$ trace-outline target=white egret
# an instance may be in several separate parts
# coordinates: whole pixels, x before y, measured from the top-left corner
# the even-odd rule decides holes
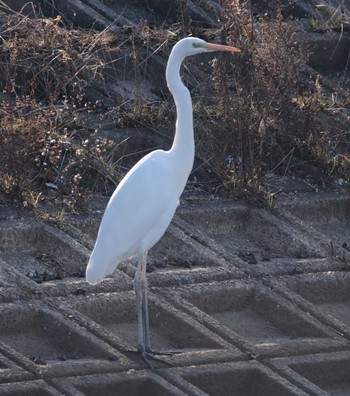
[[[146,269],[147,252],[163,235],[171,221],[193,165],[194,157],[194,142],[192,104],[190,93],[181,81],[180,68],[185,57],[205,52],[216,51],[240,52],[237,48],[216,44],[209,43],[197,38],[184,38],[173,47],[168,62],[166,70],[166,78],[168,87],[174,98],[177,111],[176,132],[172,146],[169,151],[157,150],[150,153],[143,158],[130,170],[117,187],[110,199],[101,222],[96,242],[86,270],[86,278],[89,283],[94,285],[100,282],[115,270],[119,263],[128,258],[138,256],[138,264],[134,282],[136,298],[138,326],[138,351],[144,360],[149,363],[148,358],[156,359],[150,345],[149,319],[148,314]]]

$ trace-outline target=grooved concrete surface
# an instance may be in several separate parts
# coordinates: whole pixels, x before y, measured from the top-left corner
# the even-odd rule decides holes
[[[155,362],[155,370],[150,370],[134,351],[137,333],[133,277],[135,270],[132,262],[124,262],[113,275],[94,288],[84,281],[84,271],[101,217],[101,211],[82,216],[72,216],[65,221],[62,230],[38,221],[22,219],[20,213],[3,208],[0,213],[0,395],[124,395],[350,395],[350,389],[350,226],[350,199],[339,194],[292,194],[281,200],[272,212],[229,201],[200,201],[180,206],[168,232],[149,254],[150,311],[153,347],[158,350],[181,352],[163,359],[171,365]]]

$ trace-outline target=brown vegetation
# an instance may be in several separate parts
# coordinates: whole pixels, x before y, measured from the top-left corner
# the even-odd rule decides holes
[[[108,108],[93,98],[91,90],[100,91],[104,89],[106,72],[120,53],[127,49],[133,59],[135,75],[147,64],[147,60],[138,58],[138,46],[147,46],[149,53],[168,53],[170,47],[189,27],[164,31],[149,27],[146,23],[117,37],[108,31],[78,30],[64,26],[60,18],[52,19],[41,17],[30,19],[18,14],[6,15],[0,15],[2,44],[0,70],[2,85],[0,160],[0,189],[4,197],[15,198],[21,205],[37,207],[41,200],[50,200],[75,209],[83,209],[88,195],[92,190],[110,194],[123,172],[119,165],[116,142],[96,138],[96,127],[89,127],[89,117],[98,118],[111,113],[118,127],[150,126],[156,129],[173,128],[175,110],[172,100],[165,99],[151,104],[137,97]],[[212,60],[205,83],[195,86],[185,72],[185,78],[192,92],[195,112],[197,151],[205,166],[217,180],[214,191],[222,187],[231,194],[240,195],[250,193],[261,196],[273,193],[265,182],[274,175],[295,177],[291,164],[296,156],[303,162],[314,163],[325,177],[315,182],[324,187],[326,178],[336,175],[346,181],[349,174],[348,155],[337,151],[339,140],[347,138],[321,122],[320,115],[332,115],[337,108],[348,106],[348,98],[341,93],[336,97],[338,107],[334,105],[334,94],[323,90],[320,77],[303,81],[302,75],[307,59],[307,47],[295,45],[295,35],[299,27],[295,22],[286,21],[279,10],[273,8],[264,16],[254,14],[250,2],[226,2],[221,34],[222,39],[241,48],[241,54],[234,59],[225,56]],[[201,72],[193,58],[185,64],[193,66],[193,75]],[[211,32],[198,33],[206,38]]]

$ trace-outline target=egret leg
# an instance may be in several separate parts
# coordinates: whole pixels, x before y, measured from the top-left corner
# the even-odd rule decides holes
[[[135,290],[137,311],[138,329],[138,352],[146,363],[153,369],[153,365],[151,363],[149,359],[152,359],[157,361],[164,362],[163,361],[155,357],[153,352],[147,347],[145,347],[145,341],[144,326],[147,327],[147,339],[148,346],[150,342],[149,331],[148,307],[147,305],[147,283],[145,283],[146,275],[146,264],[147,254],[139,256],[138,262],[138,266],[135,275],[134,282],[134,286]],[[144,273],[144,276],[141,274]]]
[[[146,351],[151,351],[150,338],[149,314],[148,303],[148,285],[146,273],[147,265],[147,252],[143,255],[142,259],[141,272],[141,286],[143,305],[144,323],[145,343],[145,347]]]
[[[143,305],[143,321],[144,325],[145,345],[145,350],[148,356],[152,357],[152,359],[160,361],[165,363],[169,365],[173,365],[169,362],[165,362],[162,360],[157,358],[153,355],[166,355],[170,356],[179,352],[166,352],[156,351],[151,348],[150,335],[149,315],[148,302],[148,283],[146,274],[147,264],[147,251],[143,256],[142,260],[141,273],[141,286]]]
[[[168,353],[153,352],[150,346],[149,313],[148,309],[147,286],[146,270],[147,252],[138,258],[138,264],[134,279],[134,286],[135,290],[137,311],[138,329],[138,352],[142,358],[149,366],[152,370],[154,368],[150,361],[153,360],[161,362],[172,366],[172,364],[164,361],[156,357],[157,354],[164,355],[170,354]]]
[[[134,284],[136,299],[137,316],[138,326],[138,349],[139,353],[143,353],[145,349],[144,338],[143,319],[142,308],[142,295],[141,293],[142,281],[141,277],[142,267],[143,256],[140,256],[138,260],[138,264],[134,280]]]

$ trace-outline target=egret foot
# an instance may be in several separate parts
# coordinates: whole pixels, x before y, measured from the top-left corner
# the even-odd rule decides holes
[[[150,360],[153,360],[167,365],[171,367],[175,366],[173,364],[162,359],[157,357],[157,355],[171,355],[170,353],[152,352],[154,351],[146,350],[139,351],[139,352],[142,358],[152,370],[154,367],[151,362]]]
[[[151,369],[153,369],[154,368],[150,361],[151,360],[157,361],[172,367],[174,366],[173,364],[162,359],[156,356],[174,356],[172,355],[183,353],[179,351],[154,351],[150,348],[140,349],[132,348],[134,349],[125,349],[124,352],[130,353],[137,354],[146,362]]]
[[[179,351],[156,351],[146,347],[145,351],[153,355],[166,356],[172,356],[177,354],[181,354],[183,352]]]

